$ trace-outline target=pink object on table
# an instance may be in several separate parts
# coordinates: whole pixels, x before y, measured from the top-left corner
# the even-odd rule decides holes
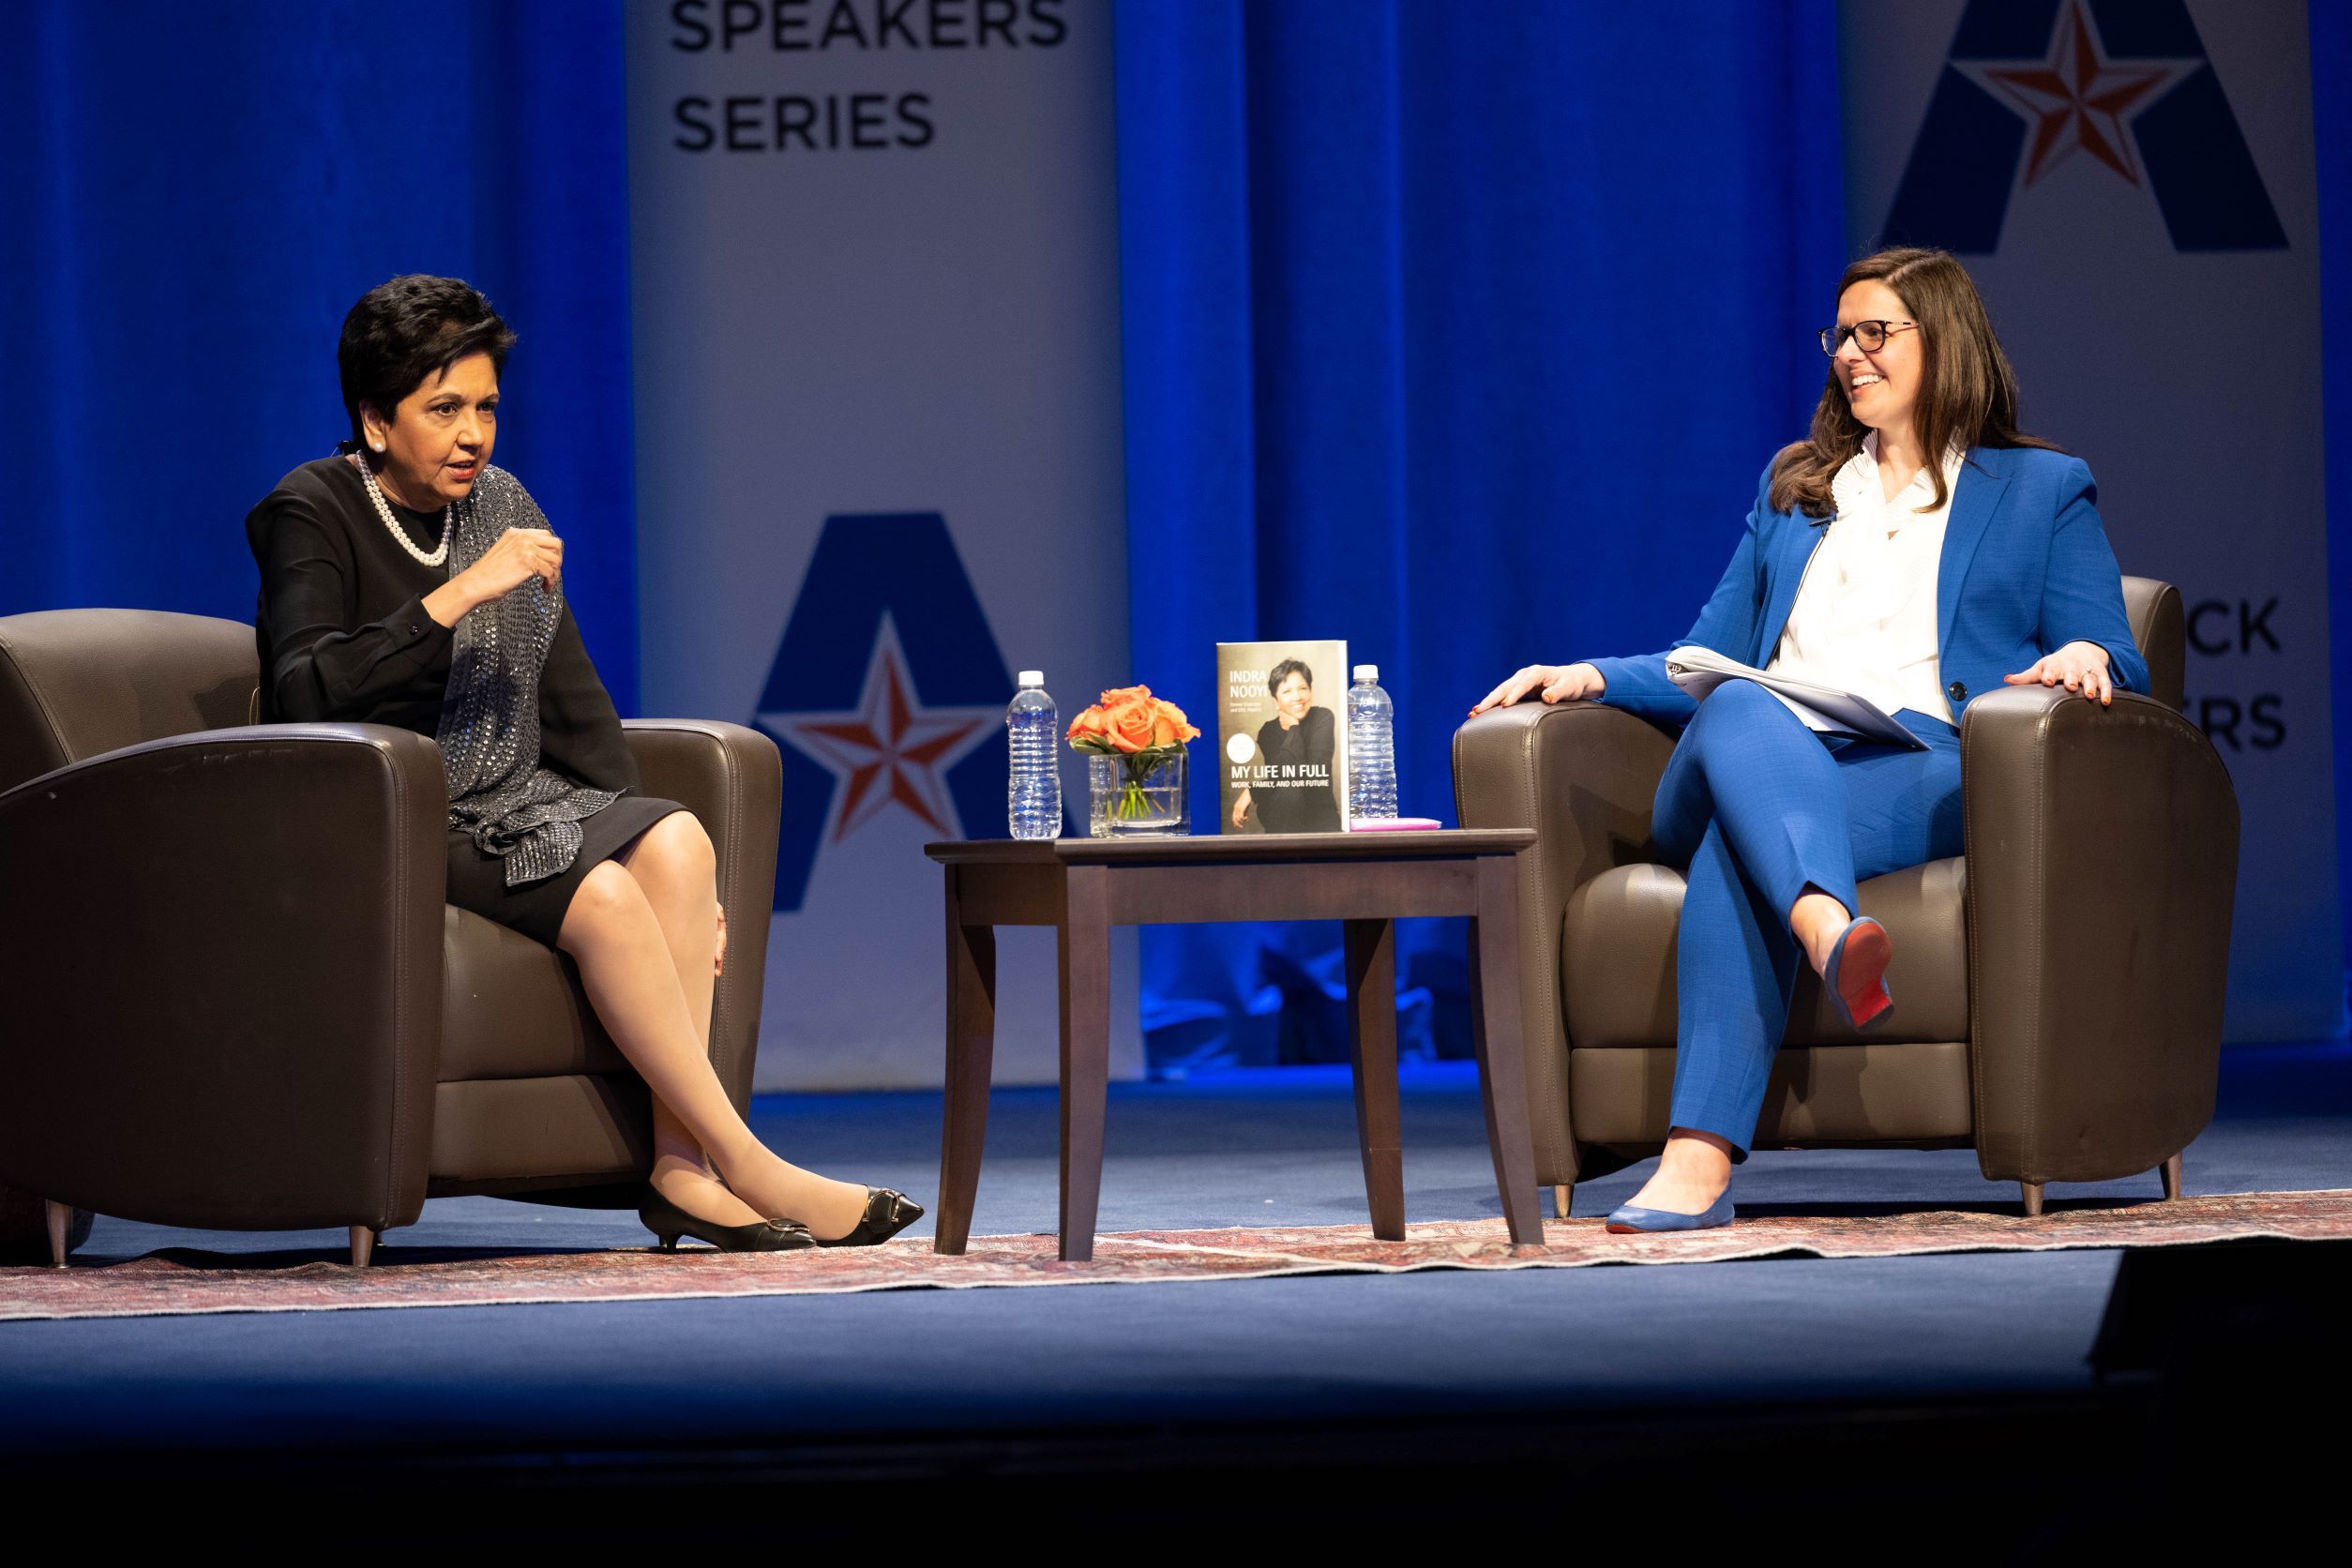
[[[1354,822],[1349,831],[1361,832],[1381,832],[1436,830],[1441,828],[1441,822],[1433,819],[1411,817],[1402,817],[1390,819],[1367,819]]]

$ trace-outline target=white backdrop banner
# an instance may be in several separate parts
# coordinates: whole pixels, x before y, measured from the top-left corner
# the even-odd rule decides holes
[[[2024,426],[2085,459],[2099,482],[2099,505],[2124,571],[2179,584],[2189,614],[2188,711],[2215,743],[2235,779],[2243,822],[2226,1028],[2235,1039],[2311,1038],[2342,1030],[2344,990],[2332,807],[2316,213],[2308,29],[2301,0],[1847,0],[1842,12],[1849,240],[1857,256],[1888,242],[1940,246],[1959,254],[1981,286],[2022,384]],[[2100,932],[2084,932],[2064,961],[2099,962]]]
[[[758,1076],[762,1090],[909,1086],[940,1082],[943,1021],[942,874],[920,851],[927,840],[1005,835],[1005,710],[1018,668],[1042,668],[1065,718],[1127,676],[1110,13],[1101,0],[679,0],[629,8],[627,52],[643,710],[755,723],[776,740],[786,761],[782,830]],[[1057,1069],[1051,933],[1007,931],[1000,946],[999,1081],[1050,1081]],[[1114,1072],[1138,1075],[1132,930],[1114,953]],[[1065,804],[1082,809],[1076,764],[1063,767]]]

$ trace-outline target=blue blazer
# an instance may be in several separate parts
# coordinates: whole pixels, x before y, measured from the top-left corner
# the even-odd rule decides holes
[[[1956,721],[1966,704],[2068,642],[2086,640],[2105,648],[2115,686],[2146,694],[2149,672],[2126,621],[2118,567],[2095,508],[2096,485],[2085,462],[2045,448],[1970,448],[1953,489],[1937,579],[1939,671]],[[1769,506],[1769,466],[1737,551],[1688,635],[1673,647],[1698,645],[1761,669],[1775,653],[1804,573],[1830,520]],[[1696,704],[1666,676],[1668,651],[1656,654],[1591,660],[1607,682],[1601,701],[1661,722],[1684,723]]]

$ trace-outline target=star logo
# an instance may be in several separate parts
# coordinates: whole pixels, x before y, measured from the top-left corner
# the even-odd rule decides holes
[[[2127,121],[2154,103],[2203,63],[2199,60],[2143,61],[2118,67],[2103,53],[2081,0],[2070,0],[2053,34],[2048,57],[2039,61],[1952,61],[1953,67],[2024,115],[2032,132],[2024,182],[2028,189],[2077,151],[2085,152],[2137,188],[2143,183]]]
[[[942,773],[986,739],[1002,716],[993,710],[919,707],[911,695],[905,659],[894,629],[885,620],[867,673],[859,710],[843,714],[761,712],[758,724],[781,741],[825,765],[840,782],[828,839],[836,844],[896,804],[942,838],[963,837]]]

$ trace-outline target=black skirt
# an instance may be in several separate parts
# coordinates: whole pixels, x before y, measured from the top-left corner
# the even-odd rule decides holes
[[[446,901],[518,931],[553,949],[568,907],[583,880],[596,866],[618,855],[664,817],[687,809],[677,802],[656,797],[623,795],[580,823],[584,838],[574,863],[561,874],[510,888],[505,882],[505,860],[483,853],[466,835],[453,831],[448,835]]]

